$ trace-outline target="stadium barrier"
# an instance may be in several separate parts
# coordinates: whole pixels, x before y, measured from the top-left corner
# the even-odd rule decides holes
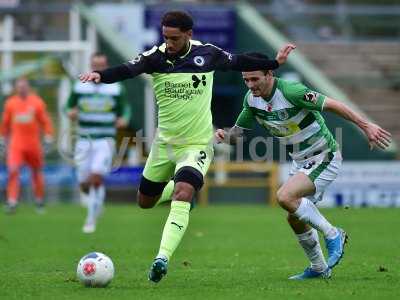
[[[319,207],[400,207],[400,191],[399,187],[400,177],[400,161],[347,161],[345,160],[335,181],[327,187],[322,200],[318,204]],[[289,177],[289,172],[292,164],[289,163],[280,165],[280,183],[283,184]]]
[[[221,162],[216,162],[210,166],[209,170],[205,178],[203,187],[199,194],[198,200],[200,205],[205,206],[209,203],[209,190],[212,188],[261,188],[268,189],[266,200],[267,204],[276,205],[276,195],[279,185],[279,168],[278,164],[273,162],[269,163],[245,162]]]

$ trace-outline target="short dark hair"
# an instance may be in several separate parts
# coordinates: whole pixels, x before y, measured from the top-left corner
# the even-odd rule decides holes
[[[107,55],[105,53],[99,52],[94,52],[91,56],[91,58],[98,57],[105,57],[107,60]]]
[[[252,57],[264,59],[269,60],[270,58],[269,59],[268,55],[258,52],[247,52],[249,53],[244,53],[247,55]],[[259,70],[262,71],[265,75],[271,70]]]
[[[178,28],[182,31],[187,31],[192,29],[194,24],[193,19],[190,14],[184,11],[181,11],[177,10],[175,11],[169,11],[164,14],[162,18],[161,25],[162,26]]]

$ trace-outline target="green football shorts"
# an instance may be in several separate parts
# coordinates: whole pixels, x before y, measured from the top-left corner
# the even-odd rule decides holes
[[[208,144],[206,145],[174,145],[159,143],[153,143],[152,147],[143,172],[143,176],[147,179],[154,182],[168,182],[181,167],[192,167],[198,170],[204,177],[206,174],[214,155],[213,146]]]

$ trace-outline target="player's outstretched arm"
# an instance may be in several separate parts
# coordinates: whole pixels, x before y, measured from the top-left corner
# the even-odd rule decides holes
[[[215,133],[215,136],[217,143],[236,144],[239,138],[243,138],[244,134],[244,129],[235,125],[231,128],[230,128],[228,132],[223,129],[217,129]]]
[[[157,54],[157,47],[155,47],[146,53],[140,54],[134,59],[125,63],[108,68],[104,70],[94,70],[90,72],[80,75],[79,78],[82,82],[86,82],[91,81],[97,83],[113,83],[125,80],[139,75],[145,73],[152,73],[154,70],[154,61],[158,62],[159,57]]]
[[[387,131],[383,129],[379,126],[371,122],[369,122],[360,115],[352,110],[346,105],[338,101],[331,98],[327,97],[324,104],[324,110],[330,111],[335,113],[344,118],[356,124],[365,134],[369,142],[370,148],[371,150],[375,146],[384,149],[388,147],[391,142],[391,134]]]
[[[79,79],[84,83],[88,82],[103,83],[113,83],[121,81],[133,77],[138,74],[133,73],[131,69],[125,64],[122,64],[117,66],[111,67],[101,71],[94,71],[79,75]]]
[[[287,44],[279,50],[276,59],[268,59],[268,57],[263,57],[262,58],[262,53],[253,52],[255,53],[248,53],[232,55],[216,47],[215,48],[217,53],[215,62],[217,70],[221,70],[223,71],[230,70],[246,72],[262,70],[274,70],[278,68],[281,64],[285,63],[291,51],[297,47],[292,44]],[[261,54],[261,55],[255,55],[257,54]]]

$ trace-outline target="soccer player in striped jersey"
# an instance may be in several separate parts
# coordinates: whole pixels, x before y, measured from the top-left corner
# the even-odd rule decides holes
[[[68,115],[71,120],[75,120],[79,123],[77,131],[79,138],[75,146],[74,158],[77,168],[77,175],[83,200],[87,204],[88,212],[87,217],[82,231],[86,233],[93,233],[96,229],[96,221],[102,209],[105,196],[104,177],[111,169],[113,156],[115,148],[115,137],[117,128],[125,128],[130,118],[130,111],[125,100],[125,94],[123,86],[118,83],[111,84],[93,83],[84,84],[79,81],[74,83],[72,91],[67,104]],[[91,57],[91,69],[102,70],[108,68],[107,58],[104,54],[96,53]]]
[[[333,267],[337,265],[342,258],[347,237],[345,231],[332,225],[319,211],[315,204],[322,199],[325,189],[336,178],[342,163],[342,157],[337,143],[326,125],[320,112],[325,111],[333,112],[341,117],[354,123],[365,133],[371,147],[376,146],[385,149],[390,143],[391,134],[375,124],[369,122],[357,113],[341,102],[314,91],[300,83],[287,81],[273,76],[272,70],[243,72],[243,79],[249,89],[244,98],[243,109],[238,118],[235,125],[227,132],[219,128],[215,134],[218,141],[233,143],[257,122],[282,143],[291,147],[290,155],[293,160],[289,180],[278,189],[277,197],[279,205],[287,211],[289,224],[297,236],[300,244],[311,263],[304,272],[289,278],[292,279],[329,278]],[[318,231],[323,234],[328,254],[328,260],[324,258],[318,238]]]

